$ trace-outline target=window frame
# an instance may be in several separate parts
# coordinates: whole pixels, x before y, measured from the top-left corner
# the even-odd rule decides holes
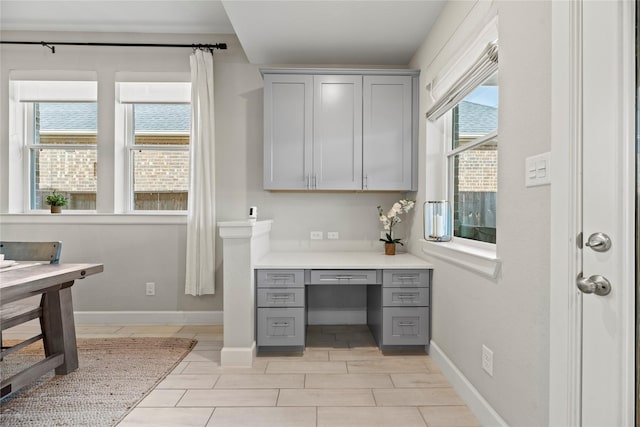
[[[75,102],[94,103],[98,106],[97,100],[93,101],[79,100],[63,100],[59,101],[37,100],[20,102],[19,106],[22,110],[24,128],[22,133],[24,138],[22,146],[23,158],[22,172],[25,185],[24,193],[23,197],[24,203],[23,211],[27,213],[38,213],[47,212],[47,209],[35,209],[35,202],[36,185],[35,178],[35,158],[37,150],[95,150],[96,154],[96,168],[98,164],[97,158],[98,154],[98,129],[95,130],[96,144],[43,144],[36,142],[35,121],[35,104],[51,102],[60,103],[71,103]],[[67,209],[75,213],[96,213],[96,209]],[[97,198],[98,188],[96,188],[96,206],[97,204]]]
[[[191,136],[190,131],[185,134],[189,137],[189,143],[185,145],[173,144],[136,144],[135,131],[135,126],[134,105],[144,103],[142,102],[129,102],[119,104],[123,107],[124,117],[124,153],[125,175],[124,186],[125,212],[132,214],[152,214],[156,213],[179,214],[186,214],[188,209],[180,210],[149,210],[135,209],[135,177],[134,152],[153,151],[181,151],[189,153],[191,145]],[[150,104],[173,104],[190,105],[190,103],[185,102],[165,101],[155,101],[153,102],[144,102]],[[192,167],[189,161],[189,172]],[[187,189],[187,198],[189,193],[189,189]]]

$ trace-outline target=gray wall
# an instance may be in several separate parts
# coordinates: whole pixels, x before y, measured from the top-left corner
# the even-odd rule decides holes
[[[381,250],[376,205],[388,206],[405,195],[397,193],[270,193],[262,190],[263,82],[257,66],[249,64],[235,36],[229,35],[193,35],[2,32],[2,40],[57,40],[191,43],[196,42],[227,42],[229,50],[215,52],[216,196],[217,221],[246,219],[249,206],[258,206],[259,219],[275,219],[271,237],[276,240],[273,248],[286,250],[351,249]],[[7,240],[55,239],[64,241],[62,257],[64,262],[97,261],[105,263],[105,273],[87,279],[74,289],[75,307],[78,311],[163,310],[222,310],[222,249],[218,238],[216,295],[199,297],[184,296],[186,228],[184,222],[170,218],[163,224],[146,223],[144,218],[126,219],[133,224],[125,224],[109,215],[94,218],[64,219],[2,215],[0,219],[0,238]],[[153,49],[58,47],[55,54],[39,46],[2,46],[0,68],[0,212],[8,212],[8,183],[7,160],[9,145],[7,88],[10,70],[94,70],[105,83],[99,87],[99,96],[113,96],[112,80],[115,72],[189,72],[190,49]],[[339,231],[339,242],[309,242],[310,230]],[[105,126],[101,130],[102,136],[108,143],[113,136],[112,111],[100,111],[99,116]],[[115,184],[104,168],[99,173],[99,192],[111,193]],[[158,295],[149,298],[144,295],[144,282],[156,281]],[[112,162],[113,153],[107,153],[100,161]]]
[[[446,355],[509,425],[520,426],[548,426],[549,324],[549,309],[550,187],[524,188],[524,158],[550,150],[550,60],[551,12],[550,1],[495,2],[499,17],[500,52],[499,169],[498,185],[497,252],[502,261],[502,274],[495,282],[438,259],[430,260],[435,264],[433,295],[433,339]],[[473,21],[472,2],[449,2],[436,25],[410,65],[422,69],[421,94],[421,114],[427,110],[428,101],[424,88],[432,71],[446,64],[451,51],[443,47],[467,15],[466,30]],[[421,183],[426,183],[417,193],[418,202],[444,197],[443,188],[435,138],[421,127]],[[484,343],[495,352],[493,377],[488,376],[481,368],[481,347]],[[422,224],[415,222],[411,231],[411,252],[427,258],[421,251]]]

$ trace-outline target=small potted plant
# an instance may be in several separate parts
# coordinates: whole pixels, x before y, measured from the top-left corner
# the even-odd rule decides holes
[[[67,198],[63,195],[55,192],[57,190],[53,190],[52,194],[48,195],[45,200],[47,205],[50,205],[51,213],[61,213],[62,207],[66,205],[68,202]]]
[[[416,201],[408,200],[401,200],[393,205],[389,212],[385,214],[381,206],[378,205],[379,219],[382,223],[385,230],[387,231],[386,238],[380,238],[380,241],[385,242],[385,255],[395,255],[396,244],[404,245],[403,244],[400,238],[393,238],[393,228],[397,223],[401,222],[400,216],[402,213],[406,213],[414,207]]]

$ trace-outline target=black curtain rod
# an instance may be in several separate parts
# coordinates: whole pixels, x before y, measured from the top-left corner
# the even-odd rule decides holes
[[[83,46],[113,46],[136,47],[164,47],[187,48],[208,50],[212,53],[214,49],[227,50],[227,43],[203,44],[167,44],[145,43],[111,43],[89,42],[47,42],[43,41],[39,42],[31,41],[0,41],[1,44],[39,45],[51,49],[51,53],[55,53],[55,46],[58,45]]]

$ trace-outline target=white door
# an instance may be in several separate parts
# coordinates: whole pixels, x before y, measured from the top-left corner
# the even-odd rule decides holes
[[[635,124],[635,3],[630,1],[574,1],[553,3],[553,60],[552,115],[553,119],[552,152],[553,157],[551,278],[550,425],[611,427],[634,425],[635,293],[635,151],[634,146]],[[611,292],[603,296],[593,291],[606,280],[610,283]],[[599,243],[594,233],[604,233],[611,241],[610,249]]]
[[[633,55],[635,45],[633,2],[602,2],[584,1],[583,6],[583,69],[582,224],[584,246],[582,250],[582,270],[585,278],[601,275],[611,283],[611,293],[605,296],[582,294],[582,426],[615,426],[632,425],[633,419],[628,412],[629,404],[628,400],[633,394],[634,375],[633,332],[635,299],[633,277],[635,236],[633,200],[634,186],[634,121],[635,61]],[[603,231],[611,240],[611,248],[605,251],[604,245],[588,247],[589,235]]]

